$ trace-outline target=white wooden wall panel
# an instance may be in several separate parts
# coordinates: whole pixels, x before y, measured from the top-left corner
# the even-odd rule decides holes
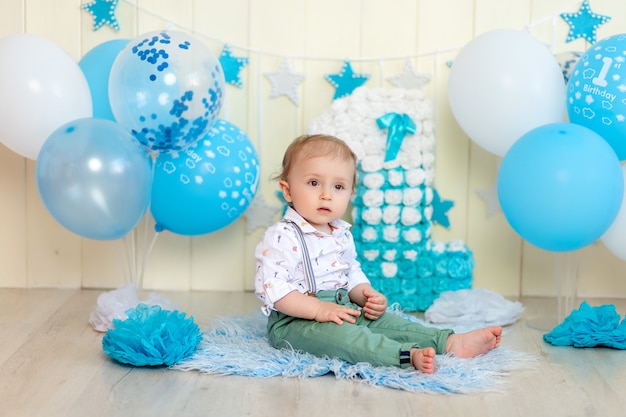
[[[476,193],[476,189],[489,187],[496,181],[499,158],[484,151],[467,138],[452,116],[447,98],[448,61],[453,61],[460,48],[479,33],[498,28],[527,29],[555,52],[584,51],[588,46],[583,39],[565,44],[568,27],[557,15],[560,11],[576,11],[580,4],[569,0],[398,0],[381,2],[377,0],[178,0],[120,0],[115,13],[121,28],[117,32],[106,26],[94,32],[92,16],[80,8],[81,0],[3,0],[0,16],[0,37],[26,32],[50,38],[77,61],[92,48],[110,39],[131,39],[145,32],[167,28],[192,32],[218,56],[226,42],[231,45],[234,55],[249,57],[250,64],[242,70],[243,89],[228,85],[222,117],[246,131],[257,148],[261,165],[260,192],[270,204],[279,204],[274,195],[276,184],[268,178],[278,170],[284,149],[293,138],[305,132],[309,122],[329,107],[335,90],[323,77],[338,72],[344,59],[350,59],[355,71],[370,74],[369,87],[393,87],[385,78],[400,72],[408,55],[417,71],[433,74],[425,90],[434,103],[437,139],[436,185],[443,197],[456,203],[449,213],[451,228],[436,227],[434,237],[439,240],[462,239],[472,248],[476,262],[475,285],[492,289],[507,295],[547,295],[556,293],[559,256],[525,243],[509,226],[501,213],[488,217],[486,204]],[[155,235],[154,222],[150,214],[124,242],[96,241],[82,238],[64,229],[47,212],[37,192],[34,161],[26,160],[0,144],[0,287],[79,287],[116,288],[129,279],[128,267],[133,266],[140,272],[142,259]],[[253,286],[254,261],[252,253],[263,232],[259,229],[248,235],[246,218],[240,218],[228,227],[206,236],[190,237],[164,232],[159,234],[145,264],[144,283],[149,289],[250,290]],[[580,296],[626,296],[626,263],[613,256],[600,242],[567,257],[570,270],[560,270],[568,279],[577,275],[572,268],[580,265]],[[293,70],[306,75],[298,90],[300,103],[296,106],[286,97],[269,98],[273,88],[264,74],[275,71],[285,57]],[[612,21],[598,29],[598,39],[626,31],[626,4],[618,0],[591,0],[593,11],[612,16]],[[136,262],[130,265],[125,258],[127,249],[135,254]]]

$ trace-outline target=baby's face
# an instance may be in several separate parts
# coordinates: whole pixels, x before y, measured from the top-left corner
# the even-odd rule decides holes
[[[295,210],[316,229],[326,233],[330,233],[329,223],[342,217],[346,211],[352,195],[355,166],[353,161],[333,156],[322,156],[324,157],[299,158],[294,161],[288,180],[280,182],[281,189],[286,200],[292,203]]]

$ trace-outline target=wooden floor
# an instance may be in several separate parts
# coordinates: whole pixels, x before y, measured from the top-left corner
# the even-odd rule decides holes
[[[0,417],[108,416],[158,417],[169,416],[253,416],[289,417],[300,416],[382,416],[386,417],[445,416],[552,417],[565,416],[606,417],[626,415],[626,352],[612,349],[580,349],[550,346],[542,341],[543,332],[528,325],[528,321],[556,315],[555,299],[522,299],[526,309],[525,317],[509,328],[502,345],[524,352],[536,353],[540,357],[538,369],[517,371],[507,377],[503,392],[474,395],[435,395],[410,393],[391,389],[370,387],[356,382],[340,381],[331,376],[301,380],[276,378],[265,379],[180,372],[159,368],[136,368],[118,365],[101,352],[101,334],[94,331],[87,321],[101,291],[87,290],[24,290],[0,289]],[[213,293],[207,292],[175,293],[163,292],[165,296],[179,303],[179,309],[193,315],[200,328],[206,328],[214,315],[248,314],[257,311],[259,304],[251,293]],[[587,300],[593,305],[613,302],[622,316],[626,313],[626,300]]]

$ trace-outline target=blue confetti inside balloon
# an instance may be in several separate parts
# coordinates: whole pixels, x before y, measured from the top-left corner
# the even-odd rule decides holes
[[[192,317],[186,318],[184,312],[163,310],[157,305],[148,306],[142,303],[126,312],[128,318],[124,320],[114,319],[112,323],[114,328],[108,330],[102,341],[103,350],[107,355],[121,363],[137,366],[156,366],[163,365],[170,366],[187,358],[193,354],[202,338],[202,334]]]
[[[221,65],[205,44],[183,32],[173,31],[157,31],[142,35],[132,41],[120,52],[111,69],[109,81],[109,98],[112,112],[117,122],[132,133],[146,149],[159,153],[166,153],[181,150],[198,140],[214,123],[220,111],[224,96],[224,75]]]

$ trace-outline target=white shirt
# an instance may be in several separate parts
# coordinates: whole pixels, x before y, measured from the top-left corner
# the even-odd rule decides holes
[[[264,303],[263,312],[268,316],[275,303],[294,290],[305,293],[310,291],[305,280],[301,247],[293,225],[281,222],[268,227],[262,240],[257,246],[255,252],[256,261],[255,294]],[[316,290],[333,290],[344,288],[350,291],[359,284],[369,282],[356,259],[357,255],[353,238],[350,232],[350,224],[340,219],[331,223],[332,234],[327,234],[319,231],[305,221],[293,208],[289,207],[284,217],[295,222],[301,228],[308,249],[315,278]]]

